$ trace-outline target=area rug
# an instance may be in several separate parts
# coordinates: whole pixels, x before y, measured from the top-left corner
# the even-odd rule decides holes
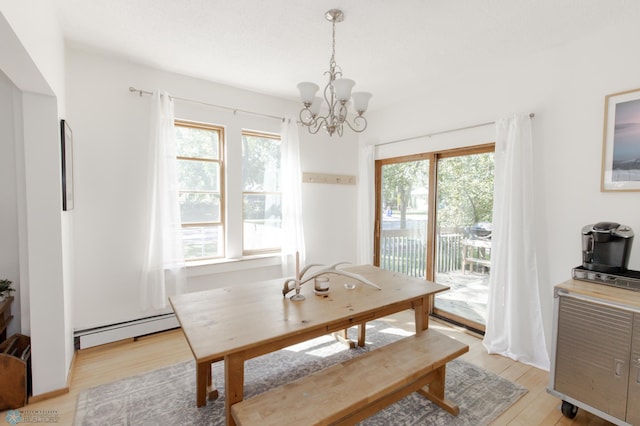
[[[201,408],[195,407],[195,365],[192,360],[148,373],[123,379],[83,391],[78,397],[75,426],[109,425],[224,425],[224,375],[222,362],[213,365],[213,380],[220,394],[218,399]],[[528,391],[525,388],[469,363],[458,359],[448,363],[446,382],[446,396],[460,406],[460,414],[456,417],[451,415],[415,392],[360,423],[360,425],[465,425],[476,426],[490,423]],[[367,343],[365,348],[349,349],[329,335],[250,360],[245,363],[245,398],[296,379],[333,364],[346,360],[410,334],[381,321],[375,321],[367,324]]]

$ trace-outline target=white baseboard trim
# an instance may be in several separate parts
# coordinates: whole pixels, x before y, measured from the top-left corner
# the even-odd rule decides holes
[[[125,339],[134,338],[179,327],[178,321],[173,313],[169,313],[130,321],[111,325],[76,331],[74,335],[76,342],[76,349],[84,349]]]

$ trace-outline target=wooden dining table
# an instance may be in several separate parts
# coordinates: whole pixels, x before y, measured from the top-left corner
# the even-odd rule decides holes
[[[301,286],[301,293],[306,300],[294,301],[290,299],[292,292],[283,297],[282,291],[284,279],[280,279],[248,283],[239,283],[234,286],[172,296],[169,300],[179,322],[196,361],[196,403],[199,408],[206,405],[207,397],[213,398],[217,397],[211,374],[211,363],[224,360],[225,412],[227,425],[233,425],[234,421],[230,415],[230,406],[243,400],[244,376],[244,362],[249,359],[281,349],[285,347],[393,314],[408,309],[414,309],[416,333],[427,329],[429,312],[435,294],[447,290],[446,286],[368,265],[341,268],[346,271],[357,274],[377,285],[379,289],[365,284],[353,278],[335,274],[327,274],[329,280],[329,294],[315,295],[313,281]],[[355,288],[351,289],[345,284],[355,284]]]

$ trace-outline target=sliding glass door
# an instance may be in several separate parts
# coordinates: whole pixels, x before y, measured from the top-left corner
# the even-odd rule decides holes
[[[473,329],[483,331],[486,323],[486,307],[490,270],[493,193],[493,144],[469,148],[376,161],[376,187],[377,201],[375,250],[376,256],[374,262],[382,268],[449,285],[450,290],[436,296],[432,313]]]
[[[493,152],[476,153],[448,156],[443,156],[438,159],[436,182],[437,191],[435,239],[436,243],[434,276],[433,281],[450,286],[450,290],[436,296],[435,300],[434,313],[475,329],[484,331],[487,313],[486,309],[490,271],[491,241],[493,197],[493,175],[494,171]]]
[[[382,162],[378,164],[377,172],[381,183],[379,193],[377,220],[379,231],[376,242],[379,264],[382,268],[407,274],[414,277],[425,278],[427,271],[427,236],[429,181],[429,158],[405,158],[399,162]]]

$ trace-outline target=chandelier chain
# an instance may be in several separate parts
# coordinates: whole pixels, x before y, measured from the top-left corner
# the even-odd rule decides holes
[[[336,39],[335,35],[336,31],[336,20],[332,20],[332,46],[331,67],[334,68],[336,64],[335,57],[336,43]]]

